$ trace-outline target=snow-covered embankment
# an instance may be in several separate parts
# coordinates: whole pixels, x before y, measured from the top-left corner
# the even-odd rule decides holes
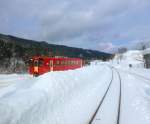
[[[85,67],[81,69],[67,71],[61,72],[53,72],[45,74],[39,77],[17,83],[4,89],[0,91],[0,124],[57,124],[80,124],[87,123],[91,117],[99,103],[99,102],[103,95],[111,79],[111,71],[108,67],[100,65],[96,66],[92,65],[94,66]]]

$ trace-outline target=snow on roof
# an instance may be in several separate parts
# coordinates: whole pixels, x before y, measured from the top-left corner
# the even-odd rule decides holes
[[[141,61],[143,61],[142,51],[136,50],[130,50],[132,51],[127,51],[127,52],[123,54],[123,57],[124,61],[127,61],[131,63],[141,63]]]
[[[143,51],[143,55],[148,54],[150,54],[150,48],[148,48]]]

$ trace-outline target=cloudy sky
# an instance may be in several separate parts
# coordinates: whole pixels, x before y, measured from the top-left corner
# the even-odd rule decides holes
[[[150,0],[0,0],[0,33],[14,35],[19,37],[31,39],[41,41],[46,41],[50,43],[67,45],[77,47],[86,48],[109,52],[121,46],[130,46],[135,42],[147,39],[150,39]]]

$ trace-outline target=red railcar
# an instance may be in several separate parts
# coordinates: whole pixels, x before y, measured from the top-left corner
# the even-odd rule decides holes
[[[82,59],[78,58],[57,58],[53,57],[55,58],[45,57],[34,57],[30,59],[29,64],[30,62],[29,67],[29,73],[35,76],[37,76],[43,74],[47,72],[54,71],[60,71],[69,70],[76,69],[82,67],[83,64]]]

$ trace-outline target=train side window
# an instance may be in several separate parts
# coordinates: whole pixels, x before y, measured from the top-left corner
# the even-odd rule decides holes
[[[65,65],[65,60],[63,60],[63,65]]]
[[[78,65],[78,61],[76,61],[77,66]]]
[[[65,62],[67,61],[64,60],[64,66],[66,63]]]
[[[70,65],[72,65],[72,61],[70,59]]]
[[[70,65],[70,60],[68,60],[68,65]]]
[[[65,65],[68,65],[68,61],[66,59],[65,61]]]
[[[70,65],[72,65],[72,61],[70,59]]]
[[[68,65],[70,65],[69,60],[67,62]]]
[[[74,61],[75,66],[76,65],[76,61]]]
[[[63,65],[65,65],[65,60],[63,60]]]
[[[56,60],[56,65],[60,65],[60,64],[59,60]]]
[[[63,60],[63,65],[65,65],[65,60]]]
[[[57,65],[55,59],[53,62],[53,66],[56,66]]]
[[[72,61],[71,65],[75,64],[74,63],[74,61]]]
[[[66,65],[66,60],[64,60],[64,65]]]
[[[61,65],[64,65],[64,60],[62,60],[61,63]]]

